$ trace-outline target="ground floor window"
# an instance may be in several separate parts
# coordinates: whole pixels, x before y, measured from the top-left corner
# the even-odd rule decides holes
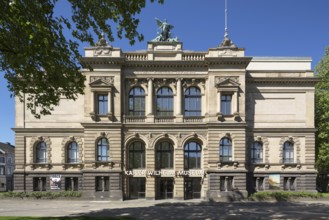
[[[255,177],[254,180],[254,190],[257,191],[263,191],[265,190],[264,181],[264,177]]]
[[[220,179],[220,190],[223,191],[232,191],[233,189],[233,177],[231,176],[221,176]]]
[[[140,178],[129,178],[129,198],[132,199],[136,199],[145,198],[146,180],[146,179],[142,177]]]
[[[295,191],[296,187],[296,178],[294,177],[284,177],[284,190],[289,191]]]
[[[100,191],[104,192],[105,191],[109,191],[109,177],[107,176],[97,176],[95,179],[95,189],[96,191]]]
[[[47,178],[45,177],[34,177],[33,180],[33,191],[46,191],[46,182]]]
[[[65,180],[65,190],[68,191],[78,191],[78,177],[66,177]]]
[[[156,199],[171,199],[173,198],[174,184],[174,179],[172,178],[157,178],[156,183]]]
[[[184,178],[184,199],[192,199],[201,198],[201,178]]]

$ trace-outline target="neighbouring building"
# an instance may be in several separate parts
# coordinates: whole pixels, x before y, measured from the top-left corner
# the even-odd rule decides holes
[[[98,198],[114,200],[143,198],[150,199],[190,199],[194,198],[217,199],[227,197],[246,196],[248,192],[277,190],[300,191],[316,191],[314,109],[314,86],[317,81],[311,68],[311,59],[306,57],[249,57],[244,54],[245,50],[234,45],[226,35],[224,41],[217,47],[204,52],[186,51],[177,39],[168,37],[165,29],[154,41],[148,42],[146,51],[125,52],[110,46],[103,37],[96,46],[85,48],[85,56],[81,59],[82,71],[86,78],[84,94],[75,101],[62,99],[51,115],[36,119],[26,109],[25,103],[16,102],[16,169],[14,175],[15,191],[77,190],[82,192],[84,197],[92,199]]]
[[[13,189],[13,174],[15,167],[15,147],[9,143],[4,143],[0,142],[0,192],[8,191],[12,191]]]

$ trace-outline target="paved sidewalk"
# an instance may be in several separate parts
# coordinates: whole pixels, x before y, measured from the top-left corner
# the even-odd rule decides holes
[[[147,220],[178,219],[205,219],[209,220],[222,219],[329,219],[329,201],[313,201],[291,202],[232,202],[228,203],[220,202],[218,203],[199,200],[181,201],[175,200],[133,200],[121,202],[68,200],[25,200],[14,199],[10,200],[0,200],[0,216],[79,216],[83,215],[90,216],[130,216],[139,219]]]

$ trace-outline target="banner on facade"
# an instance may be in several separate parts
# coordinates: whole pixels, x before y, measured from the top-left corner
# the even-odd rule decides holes
[[[50,189],[56,190],[61,189],[61,175],[57,174],[53,174],[55,175],[51,175],[50,178]]]
[[[279,190],[280,188],[280,174],[270,174],[269,177],[269,189],[272,190]]]

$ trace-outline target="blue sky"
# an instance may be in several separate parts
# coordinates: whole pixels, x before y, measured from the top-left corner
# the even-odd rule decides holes
[[[314,68],[324,54],[325,49],[329,44],[329,0],[228,0],[228,20],[229,36],[238,47],[244,47],[246,50],[246,56],[297,56],[310,57],[313,59],[312,68]],[[144,42],[136,42],[135,46],[130,46],[127,40],[116,40],[110,43],[115,47],[120,47],[124,51],[142,50],[146,49],[146,42],[156,37],[157,29],[155,18],[166,19],[171,24],[175,26],[172,33],[182,41],[184,50],[206,51],[210,48],[217,47],[223,39],[224,29],[224,0],[165,0],[164,5],[147,3],[146,7],[139,16],[140,21],[139,31],[143,33],[145,37]],[[4,79],[2,73],[0,73],[0,97],[1,101],[0,114],[0,142],[9,142],[14,143],[14,132],[10,129],[15,127],[14,99],[10,98],[10,94],[6,87],[7,83]],[[60,0],[61,12],[66,13],[70,13],[70,9],[66,7],[64,1]],[[81,52],[83,52],[83,46],[89,45],[81,45]]]

